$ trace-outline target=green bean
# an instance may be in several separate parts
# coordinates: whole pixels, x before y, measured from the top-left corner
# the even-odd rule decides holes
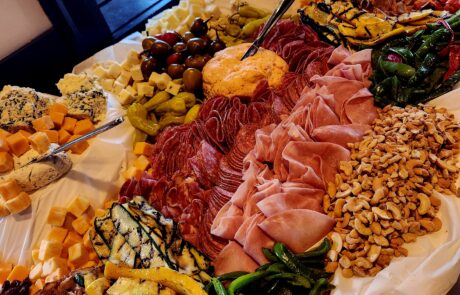
[[[444,28],[441,28],[437,30],[432,34],[427,37],[427,38],[417,50],[415,53],[416,61],[420,62],[424,60],[425,57],[432,49],[435,46],[440,42],[446,41],[450,41],[451,33]]]
[[[408,83],[409,87],[415,85],[421,81],[433,72],[436,63],[438,59],[437,55],[434,53],[430,52],[426,54],[425,58],[422,63],[418,68],[414,76],[409,79]]]
[[[212,277],[211,282],[217,295],[227,295],[227,292],[225,288],[221,282],[217,278],[213,278]]]
[[[241,276],[235,280],[231,283],[228,289],[228,294],[230,295],[234,295],[241,289],[254,282],[267,276],[270,273],[263,271],[256,271],[256,272]]]
[[[315,284],[311,290],[310,289],[309,295],[318,295],[320,294],[320,290],[328,285],[328,281],[326,279],[322,278],[315,282]]]
[[[290,269],[295,273],[302,275],[308,279],[311,283],[313,281],[311,277],[311,271],[304,266],[291,251],[286,248],[282,243],[277,242],[274,246],[274,252],[278,259],[282,262]]]
[[[281,262],[277,262],[277,263],[270,264],[266,269],[267,272],[274,273],[279,273],[284,272],[290,270],[288,269],[287,269],[285,264]]]
[[[231,280],[237,279],[239,277],[248,274],[248,272],[240,271],[234,271],[236,272],[232,272],[221,275],[217,277],[218,279],[222,281]]]

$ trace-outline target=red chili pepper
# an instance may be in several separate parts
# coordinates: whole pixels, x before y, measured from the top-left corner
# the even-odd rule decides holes
[[[453,74],[460,69],[460,45],[450,45],[446,48],[449,48],[449,68],[447,72],[446,72],[444,76],[444,80],[446,80]]]

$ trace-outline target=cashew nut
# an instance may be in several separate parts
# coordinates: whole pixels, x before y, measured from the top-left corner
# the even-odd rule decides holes
[[[375,244],[385,247],[389,246],[389,241],[383,236],[377,236],[375,235],[373,236]]]
[[[379,203],[381,199],[385,197],[385,192],[386,192],[384,187],[381,187],[376,190],[370,202],[373,205],[375,205]]]
[[[355,266],[366,269],[369,269],[373,267],[373,265],[370,261],[363,257],[358,257],[357,259],[352,262]]]
[[[386,220],[390,220],[392,218],[388,212],[377,207],[372,207],[372,211],[378,218]]]
[[[370,262],[375,262],[379,256],[381,251],[381,246],[375,245],[371,245],[371,246],[367,254],[367,256]]]
[[[387,210],[391,211],[392,214],[394,219],[399,220],[402,218],[402,215],[400,210],[397,205],[392,202],[387,202],[386,205]]]
[[[419,198],[420,203],[419,207],[417,209],[418,213],[421,215],[427,214],[431,206],[431,202],[429,197],[426,194],[420,193],[418,194],[417,195],[418,200]]]
[[[370,236],[372,233],[371,229],[367,227],[363,224],[359,218],[356,218],[354,221],[354,226],[357,231],[361,234],[366,236]]]

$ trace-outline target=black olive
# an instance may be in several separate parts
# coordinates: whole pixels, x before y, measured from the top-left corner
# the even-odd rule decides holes
[[[168,75],[172,77],[173,79],[177,79],[182,77],[184,72],[186,69],[186,67],[182,64],[170,64],[167,71]]]
[[[158,62],[156,58],[152,57],[148,57],[144,59],[141,64],[141,70],[143,74],[145,80],[148,80],[152,72],[154,72],[158,67]]]
[[[202,73],[198,70],[193,68],[189,68],[184,71],[183,76],[183,81],[184,87],[187,92],[193,92],[191,93],[198,91],[202,86]]]
[[[153,42],[151,49],[150,47],[150,52],[154,55],[158,56],[165,55],[170,52],[171,48],[171,46],[166,42],[158,39]]]
[[[186,58],[185,64],[187,68],[194,68],[200,70],[203,68],[206,63],[204,56],[198,55],[193,55],[195,56],[190,56]]]
[[[198,17],[193,22],[190,28],[190,31],[196,36],[202,36],[207,34],[208,30],[207,22],[211,19],[209,19],[206,21]]]
[[[153,37],[146,37],[142,42],[142,46],[144,50],[149,50],[152,46],[156,39]]]
[[[201,38],[191,38],[187,43],[187,47],[188,51],[192,54],[198,54],[205,51],[206,49],[206,41]]]
[[[176,43],[173,47],[173,51],[176,52],[182,52],[187,50],[187,46],[186,44],[182,42],[180,42]]]
[[[191,32],[187,31],[186,33],[185,31],[183,38],[184,42],[188,42],[190,39],[195,38],[195,35]]]

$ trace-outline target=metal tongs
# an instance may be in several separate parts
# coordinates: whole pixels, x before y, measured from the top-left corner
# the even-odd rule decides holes
[[[289,8],[293,4],[294,0],[282,0],[274,11],[273,13],[264,26],[262,30],[254,41],[250,47],[246,52],[241,59],[242,60],[253,55],[258,51],[259,47],[267,35],[271,30],[277,22],[284,14]]]
[[[72,146],[87,139],[97,135],[111,129],[116,126],[120,124],[124,121],[124,117],[119,117],[105,124],[86,134],[81,136],[76,139],[66,143],[35,158],[20,167],[21,168],[30,164],[40,162],[50,157],[59,153],[68,150]]]

